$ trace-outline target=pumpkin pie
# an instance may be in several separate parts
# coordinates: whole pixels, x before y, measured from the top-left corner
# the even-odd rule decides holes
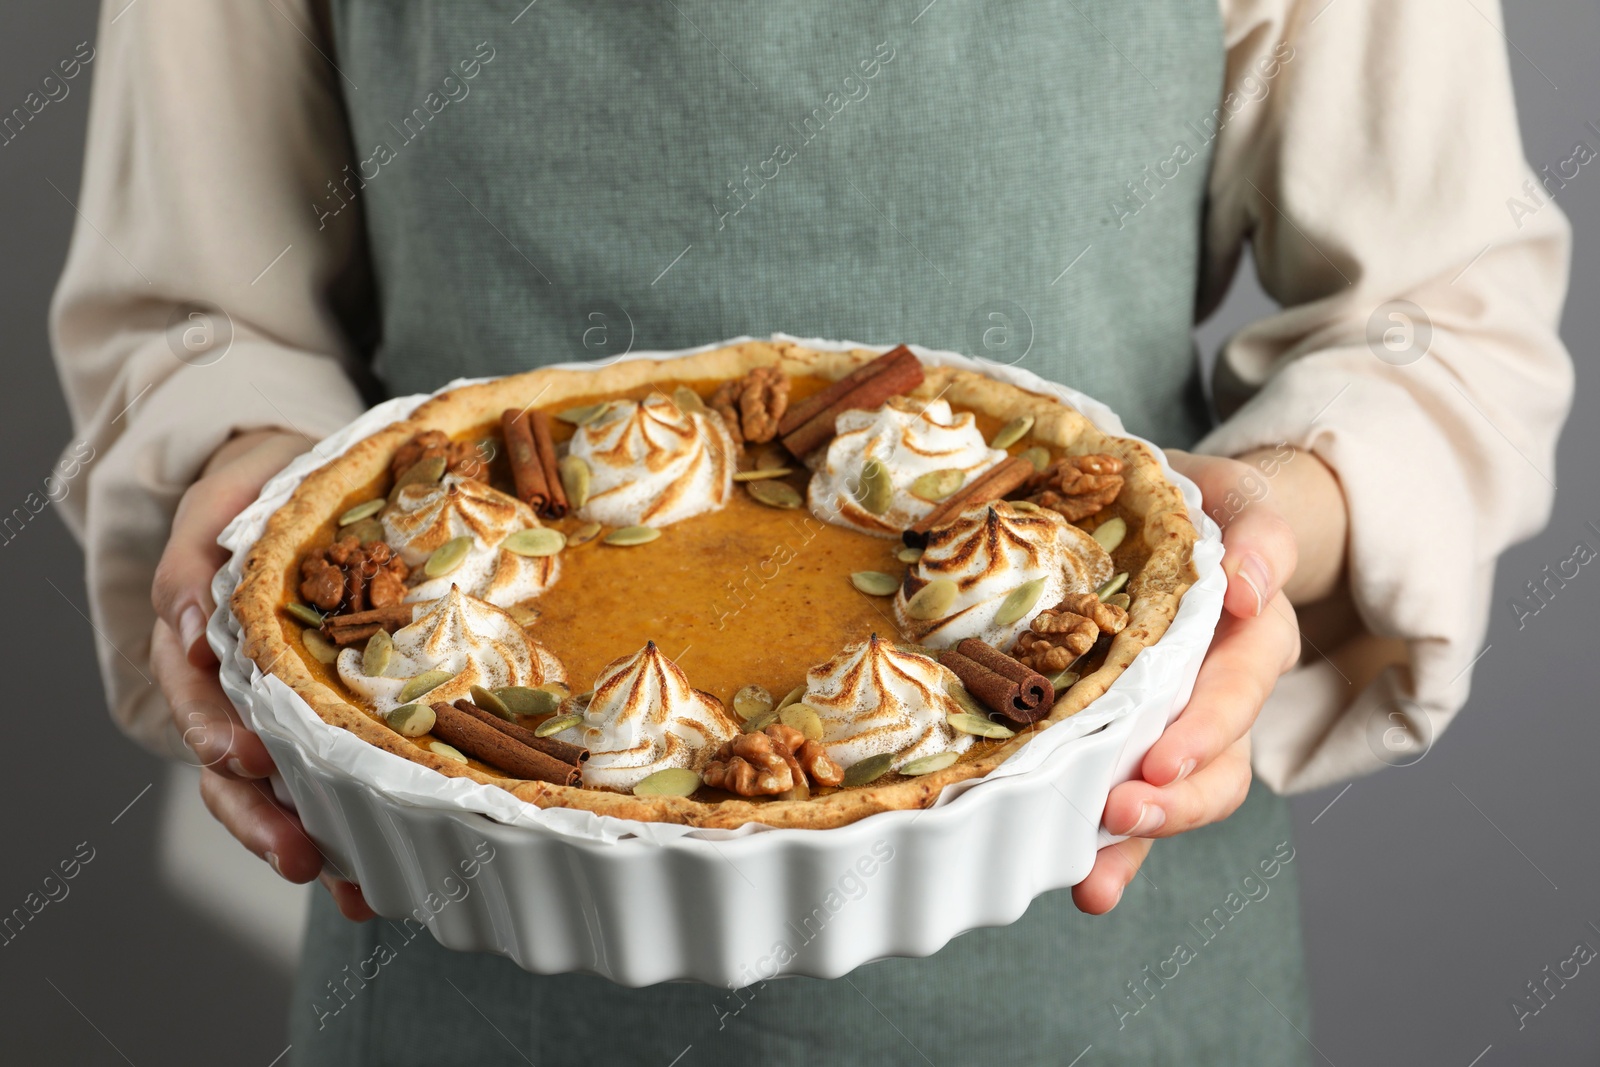
[[[911,352],[824,351],[776,341],[743,343],[674,360],[631,360],[592,370],[541,369],[444,391],[307,476],[251,549],[233,600],[247,656],[291,686],[325,722],[442,774],[500,787],[535,805],[707,827],[836,827],[880,811],[926,807],[948,784],[986,774],[1032,738],[1090,705],[1169,625],[1193,576],[1190,555],[1197,536],[1180,493],[1147,445],[1101,432],[1067,403],[961,368],[924,364]]]

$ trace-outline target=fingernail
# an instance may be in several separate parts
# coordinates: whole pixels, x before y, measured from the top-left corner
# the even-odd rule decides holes
[[[1126,832],[1126,836],[1136,838],[1146,836],[1158,829],[1165,823],[1166,815],[1163,809],[1156,805],[1147,803],[1142,806],[1139,817],[1132,828]]]
[[[206,621],[205,615],[198,605],[190,605],[181,613],[179,621],[179,637],[186,654],[193,648],[196,642],[204,638]]]
[[[226,761],[226,767],[231,774],[242,779],[259,779],[265,776],[246,769],[241,760],[233,756]]]
[[[1255,594],[1256,602],[1255,615],[1259,616],[1265,606],[1264,591],[1270,587],[1271,583],[1270,573],[1264,561],[1258,554],[1250,553],[1242,559],[1236,572],[1241,579],[1247,583]]]
[[[1126,889],[1126,882],[1121,886],[1117,889],[1117,894],[1111,906],[1111,909],[1115,909],[1120,903]]]
[[[1181,781],[1189,775],[1195,768],[1197,764],[1195,758],[1188,758],[1181,762],[1179,766],[1176,774],[1172,781],[1174,783]]]
[[[264,854],[266,860],[272,868],[280,877],[284,877],[279,858],[276,853],[270,851]]]

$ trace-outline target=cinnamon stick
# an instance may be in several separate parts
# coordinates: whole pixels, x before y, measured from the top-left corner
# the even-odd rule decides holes
[[[921,364],[906,346],[902,345],[871,361],[791,408],[780,423],[779,432],[786,448],[797,457],[802,457],[827,443],[836,433],[836,418],[845,411],[855,409],[874,410],[892,397],[909,393],[923,383],[924,375]]]
[[[938,505],[903,534],[903,540],[910,547],[926,547],[928,532],[969,507],[1002,499],[1025,483],[1036,472],[1033,464],[1027,459],[1011,456],[992,467]]]
[[[330,616],[324,618],[323,627],[327,630],[376,624],[382,628],[390,631],[408,624],[412,621],[414,603],[401,603],[378,607],[363,611]]]
[[[532,426],[526,414],[514,409],[507,409],[502,413],[501,422],[507,457],[512,473],[517,496],[537,512],[541,512],[548,505],[551,494],[544,466],[540,461]]]
[[[434,736],[464,753],[512,777],[561,785],[573,785],[580,775],[577,767],[526,745],[450,704],[439,702],[431,705],[436,717],[432,732]]]
[[[326,629],[327,637],[341,647],[361,642],[385,627],[375,623],[362,625],[331,628]]]
[[[940,662],[951,669],[973,696],[990,709],[1019,724],[1033,723],[1048,714],[1053,703],[1054,690],[1049,680],[1020,662],[978,639],[968,638],[958,643],[954,649],[941,653]]]
[[[534,508],[542,518],[557,519],[564,517],[568,511],[568,500],[558,471],[556,451],[551,431],[550,415],[543,411],[535,411],[528,417],[531,427],[535,453],[542,469],[548,495],[547,501],[543,508]]]
[[[578,765],[587,760],[590,754],[587,748],[550,737],[540,737],[533,731],[503,718],[478,706],[466,698],[455,701],[454,706],[522,743],[569,764]]]

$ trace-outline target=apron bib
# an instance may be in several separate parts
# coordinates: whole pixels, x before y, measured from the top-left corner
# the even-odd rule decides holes
[[[325,226],[366,224],[381,316],[373,370],[393,394],[431,390],[451,379],[780,331],[884,345],[910,341],[1022,366],[1107,401],[1134,432],[1171,446],[1189,445],[1206,427],[1191,336],[1209,148],[1225,58],[1215,0],[846,3],[734,4],[726,0],[401,3],[396,0],[332,0],[333,27],[356,159],[314,207]],[[1092,1045],[1082,1064],[1291,1064],[1305,1061],[1307,1019],[1290,826],[1285,803],[1259,788],[1229,822],[1159,845],[1112,917],[1079,916],[1065,891],[1043,895],[1015,925],[965,934],[928,960],[881,960],[833,982],[790,977],[736,991],[683,982],[630,991],[591,976],[530,976],[503,958],[450,952],[387,921],[346,924],[319,893],[296,988],[292,1025],[296,1064],[401,1064],[1068,1064]]]

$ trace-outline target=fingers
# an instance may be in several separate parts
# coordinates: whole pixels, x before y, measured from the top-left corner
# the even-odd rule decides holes
[[[1296,542],[1293,531],[1287,520],[1270,508],[1259,505],[1246,509],[1232,518],[1223,532],[1225,552],[1223,567],[1229,579],[1223,607],[1232,615],[1242,618],[1260,616],[1294,573],[1298,557]]]
[[[1119,784],[1110,793],[1103,818],[1104,825],[1111,833],[1133,837],[1169,837],[1220,821],[1233,813],[1245,799],[1252,777],[1249,759],[1250,743],[1248,733],[1231,745],[1214,760],[1180,780],[1158,787],[1140,779]]]
[[[206,621],[214,606],[210,594],[210,581],[227,556],[215,540],[229,521],[255,499],[264,483],[305,446],[301,440],[275,435],[258,440],[251,438],[249,448],[192,485],[179,503],[169,538],[158,564],[152,589],[152,602],[159,617],[172,629],[181,648],[196,666],[214,665],[216,660],[203,638]]]
[[[1132,882],[1154,842],[1146,839],[1130,839],[1099,850],[1090,874],[1071,890],[1075,905],[1086,914],[1101,915],[1111,911],[1119,902],[1128,884]]]
[[[265,860],[287,881],[305,883],[317,878],[323,869],[323,857],[305,834],[299,819],[276,801],[267,782],[242,781],[226,777],[206,768],[202,773],[200,788],[202,799],[213,816],[252,853]]]
[[[339,879],[325,870],[318,879],[330,894],[343,916],[350,921],[361,922],[374,918],[376,914],[366,902],[359,885]]]
[[[215,668],[197,669],[184,654],[177,636],[164,621],[158,620],[152,633],[151,664],[157,682],[167,700],[176,729],[192,753],[194,764],[225,776],[243,779],[265,778],[273,772],[275,766],[263,742],[244,726],[220,685]]]
[[[1198,674],[1191,697],[1177,720],[1170,725],[1147,753],[1140,767],[1144,781],[1157,786],[1168,785],[1211,763],[1250,730],[1280,675],[1298,660],[1300,640],[1293,609],[1281,592],[1258,618],[1224,615]]]

